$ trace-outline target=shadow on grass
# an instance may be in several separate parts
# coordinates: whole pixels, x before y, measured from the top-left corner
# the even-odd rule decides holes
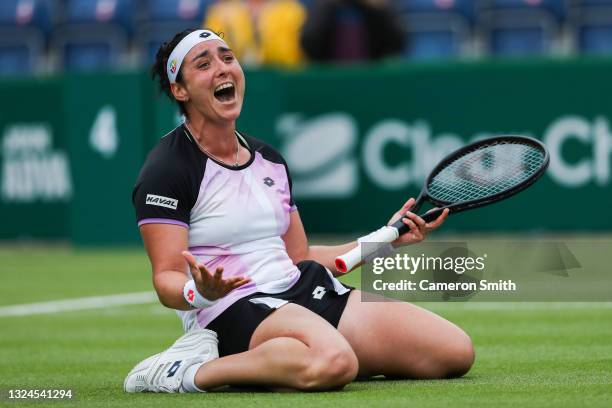
[[[475,377],[468,375],[462,377],[449,379],[425,379],[421,380],[417,379],[410,379],[402,377],[381,376],[367,377],[358,377],[351,383],[369,383],[373,384],[380,383],[404,383],[413,385],[427,383],[432,383],[439,384],[453,382],[451,383],[462,382],[473,382]],[[262,394],[283,393],[299,393],[299,391],[292,391],[288,389],[287,391],[277,391],[261,386],[226,386],[213,391],[215,393],[225,393],[229,394],[234,393],[258,393]],[[357,391],[345,388],[341,390],[335,390],[316,392],[317,393],[332,393]]]

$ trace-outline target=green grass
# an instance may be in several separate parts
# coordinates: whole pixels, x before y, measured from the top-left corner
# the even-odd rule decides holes
[[[461,326],[471,335],[476,348],[477,360],[471,372],[462,379],[439,381],[389,381],[381,379],[353,383],[340,392],[279,394],[228,389],[203,395],[127,395],[122,392],[123,377],[137,361],[166,347],[182,332],[179,321],[172,311],[154,304],[21,317],[0,317],[0,392],[10,388],[74,388],[76,396],[75,402],[53,402],[54,406],[111,406],[150,407],[195,404],[213,407],[263,406],[300,408],[351,406],[409,407],[480,406],[511,407],[607,407],[612,406],[612,308],[609,303],[575,304],[454,304],[427,304],[429,308]],[[68,298],[151,290],[149,266],[142,249],[124,250],[16,249],[0,249],[0,304],[5,305]],[[29,404],[4,401],[0,399],[0,406],[24,406]],[[48,403],[30,402],[31,406],[39,407]],[[355,284],[357,275],[349,279]],[[411,350],[397,350],[408,354]]]

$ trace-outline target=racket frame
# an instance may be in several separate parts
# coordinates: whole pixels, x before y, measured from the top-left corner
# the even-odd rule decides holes
[[[446,207],[453,214],[472,209],[485,206],[503,200],[512,196],[527,188],[537,181],[545,172],[549,164],[550,159],[548,151],[540,141],[534,138],[520,135],[503,135],[481,140],[465,146],[449,154],[432,170],[427,178],[417,199],[410,211],[416,213],[426,200],[433,204],[437,209],[420,215],[426,222],[430,222],[436,219]],[[430,195],[428,186],[435,176],[441,172],[447,165],[455,161],[466,154],[477,150],[484,144],[491,144],[505,140],[519,141],[524,144],[536,147],[544,155],[541,167],[526,180],[510,188],[487,197],[456,203],[452,203],[436,199]],[[393,224],[393,227],[398,228],[400,235],[409,229],[400,219]]]
[[[485,206],[510,197],[529,187],[543,175],[549,164],[550,159],[549,154],[543,143],[534,138],[526,136],[509,134],[483,139],[469,144],[449,154],[440,161],[430,173],[424,183],[420,193],[410,211],[415,213],[427,200],[437,208],[429,211],[419,217],[428,222],[435,220],[447,207],[452,214],[472,209]],[[478,150],[482,145],[500,142],[506,140],[518,141],[537,148],[544,155],[541,167],[526,180],[510,188],[487,197],[456,203],[438,200],[430,196],[428,187],[433,178],[443,170],[447,165],[468,153]],[[337,270],[341,273],[345,273],[352,269],[367,256],[372,254],[362,254],[360,242],[355,248],[336,258],[335,262]],[[381,228],[380,232],[371,238],[375,242],[391,242],[408,231],[409,227],[401,220],[406,217],[402,217],[390,226]]]

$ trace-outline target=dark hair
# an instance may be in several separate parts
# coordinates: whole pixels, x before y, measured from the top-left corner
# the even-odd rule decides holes
[[[181,114],[185,115],[186,113],[184,103],[175,99],[170,87],[170,84],[167,72],[167,64],[170,55],[179,42],[189,34],[198,29],[190,28],[178,33],[169,41],[162,44],[157,52],[155,60],[151,68],[151,73],[152,79],[158,81],[159,91],[165,93],[171,100],[176,101],[179,107]],[[175,81],[181,84],[183,80],[181,72],[182,68],[180,68]]]

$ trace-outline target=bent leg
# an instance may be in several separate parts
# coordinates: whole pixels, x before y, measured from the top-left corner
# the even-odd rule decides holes
[[[361,302],[361,291],[357,290],[352,292],[338,327],[339,331],[348,341],[359,359],[359,375],[364,376],[383,375],[413,378],[447,378],[461,376],[468,372],[474,362],[474,352],[471,340],[465,332],[452,323],[433,313],[412,304],[392,301],[368,302]]]
[[[253,334],[248,351],[223,357],[204,364],[197,372],[194,383],[201,389],[209,389],[225,385],[259,385],[273,387],[287,387],[300,390],[320,390],[340,388],[353,380],[357,374],[358,366],[357,358],[348,343],[340,333],[326,321],[312,312],[298,305],[287,304],[274,312],[261,323]]]

